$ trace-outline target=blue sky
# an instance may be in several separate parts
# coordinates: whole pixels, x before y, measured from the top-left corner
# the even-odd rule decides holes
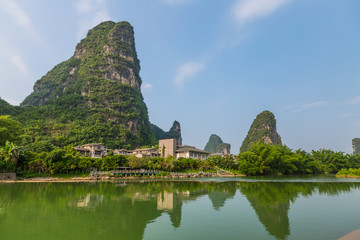
[[[338,151],[351,152],[351,139],[360,136],[360,0],[235,0],[219,1],[197,0],[61,0],[56,1],[38,0],[0,0],[0,96],[12,104],[19,104],[32,90],[34,83],[56,65],[72,56],[77,42],[86,36],[86,31],[104,20],[128,21],[134,26],[136,46],[142,69],[140,73],[143,80],[142,92],[149,111],[150,121],[165,130],[170,128],[174,120],[178,120],[181,124],[184,143],[203,148],[212,132],[219,135],[223,141],[231,143],[232,153],[236,154],[254,118],[263,110],[270,110],[275,114],[279,133],[284,143],[294,149],[302,148],[308,151],[313,149],[328,148]]]

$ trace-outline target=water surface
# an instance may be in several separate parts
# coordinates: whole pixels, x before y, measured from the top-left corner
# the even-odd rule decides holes
[[[248,239],[337,239],[353,230],[360,229],[360,181],[356,179],[340,179],[327,176],[323,177],[300,177],[296,178],[280,177],[274,178],[200,179],[196,181],[145,181],[86,183],[24,183],[0,184],[0,239],[14,240],[65,239],[148,239]]]

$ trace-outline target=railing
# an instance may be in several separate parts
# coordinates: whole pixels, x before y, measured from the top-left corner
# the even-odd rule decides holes
[[[160,170],[156,170],[142,169],[132,169],[130,170],[115,170],[111,172],[114,174],[160,174],[161,172]]]
[[[170,172],[169,175],[172,176],[183,176],[187,177],[200,176],[215,176],[219,175],[217,173],[207,172],[199,171],[201,172],[192,172],[188,173],[178,172]]]

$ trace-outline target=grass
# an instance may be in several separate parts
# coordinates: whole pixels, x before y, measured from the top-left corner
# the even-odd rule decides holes
[[[360,177],[360,168],[356,169],[351,168],[349,169],[343,169],[339,171],[336,175],[338,177]]]

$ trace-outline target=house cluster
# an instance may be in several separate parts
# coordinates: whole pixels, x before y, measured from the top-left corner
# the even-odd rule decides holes
[[[135,156],[139,158],[146,157],[167,157],[172,156],[176,158],[191,158],[201,160],[205,160],[211,153],[198,149],[194,146],[182,145],[178,144],[177,139],[163,139],[159,141],[159,149],[152,148],[136,149],[132,150],[122,149],[117,149],[113,150],[113,154],[116,155]],[[87,156],[93,158],[103,157],[107,155],[110,150],[103,144],[93,143],[95,144],[87,144],[75,147],[74,149],[79,152],[84,156]]]

